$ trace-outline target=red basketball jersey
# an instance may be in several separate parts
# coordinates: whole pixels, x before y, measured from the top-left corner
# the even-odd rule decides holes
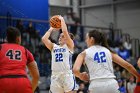
[[[26,49],[22,46],[17,44],[5,43],[6,44],[1,44],[0,47],[0,74],[1,76],[8,75],[26,75],[26,65],[29,64],[29,63],[34,61],[33,55]]]

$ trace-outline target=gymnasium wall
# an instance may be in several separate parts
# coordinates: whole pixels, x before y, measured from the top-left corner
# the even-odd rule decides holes
[[[12,17],[25,18],[29,19],[44,20],[48,20],[49,16],[49,9],[48,0],[0,0],[0,16],[6,16],[8,11],[12,16]],[[48,26],[48,24],[40,24],[42,23],[39,24],[36,26],[39,31],[40,29],[41,34],[43,34],[44,33],[43,29],[44,31]]]
[[[49,4],[52,5],[63,6],[70,5],[70,0],[49,0]]]
[[[139,38],[140,40],[140,2],[138,3],[133,3],[123,4],[123,5],[121,4],[117,6],[117,27],[122,29],[124,33],[128,33],[134,38]]]
[[[125,33],[129,33],[132,38],[138,38],[140,39],[140,8],[140,4],[139,0],[134,0],[134,3],[133,0],[124,0],[126,1],[130,1],[132,2],[121,3],[115,4],[115,10],[113,13],[113,10],[111,4],[109,4],[109,2],[111,3],[113,1],[111,0],[83,0],[83,5],[92,5],[95,7],[90,7],[82,9],[82,21],[83,19],[82,23],[86,25],[95,26],[108,27],[110,23],[115,21],[116,25],[117,28],[121,28],[124,34]],[[120,1],[122,0],[118,0],[116,1]],[[115,12],[115,15],[114,13]]]

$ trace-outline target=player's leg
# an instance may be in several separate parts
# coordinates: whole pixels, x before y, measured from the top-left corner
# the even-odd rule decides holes
[[[26,78],[3,78],[5,79],[0,79],[0,83],[1,81],[0,86],[0,93],[33,93],[30,81]]]
[[[110,86],[106,87],[101,87],[93,88],[92,90],[88,90],[91,92],[89,93],[120,93],[118,89],[114,89],[114,90],[110,88],[107,88]]]
[[[78,84],[77,86],[76,81],[74,75],[71,73],[67,74],[66,73],[64,80],[64,89],[65,93],[76,93],[76,92],[78,89]]]
[[[119,87],[117,81],[114,79],[103,79],[99,80],[93,81],[90,83],[89,89],[90,93],[120,93],[118,89]]]
[[[59,78],[59,75],[52,75],[51,78],[51,82],[50,89],[49,93],[64,93],[64,90],[61,82]]]
[[[115,88],[114,85],[108,85],[110,86],[99,87],[93,88],[94,89],[90,90],[90,93],[120,93],[118,89],[119,88]]]
[[[16,86],[16,92],[14,93],[33,93],[31,85],[31,81],[30,83],[29,79],[25,78],[17,78],[16,83],[17,83]]]

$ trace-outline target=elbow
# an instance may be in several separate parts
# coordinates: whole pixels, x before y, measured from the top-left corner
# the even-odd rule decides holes
[[[41,38],[41,39],[44,44],[47,42],[47,39],[44,37]]]
[[[41,39],[43,43],[45,39],[45,38],[43,36]]]

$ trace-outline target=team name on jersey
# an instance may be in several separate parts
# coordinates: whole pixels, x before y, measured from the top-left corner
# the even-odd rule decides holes
[[[66,49],[64,48],[60,48],[58,49],[54,49],[54,53],[62,52],[66,52]]]

